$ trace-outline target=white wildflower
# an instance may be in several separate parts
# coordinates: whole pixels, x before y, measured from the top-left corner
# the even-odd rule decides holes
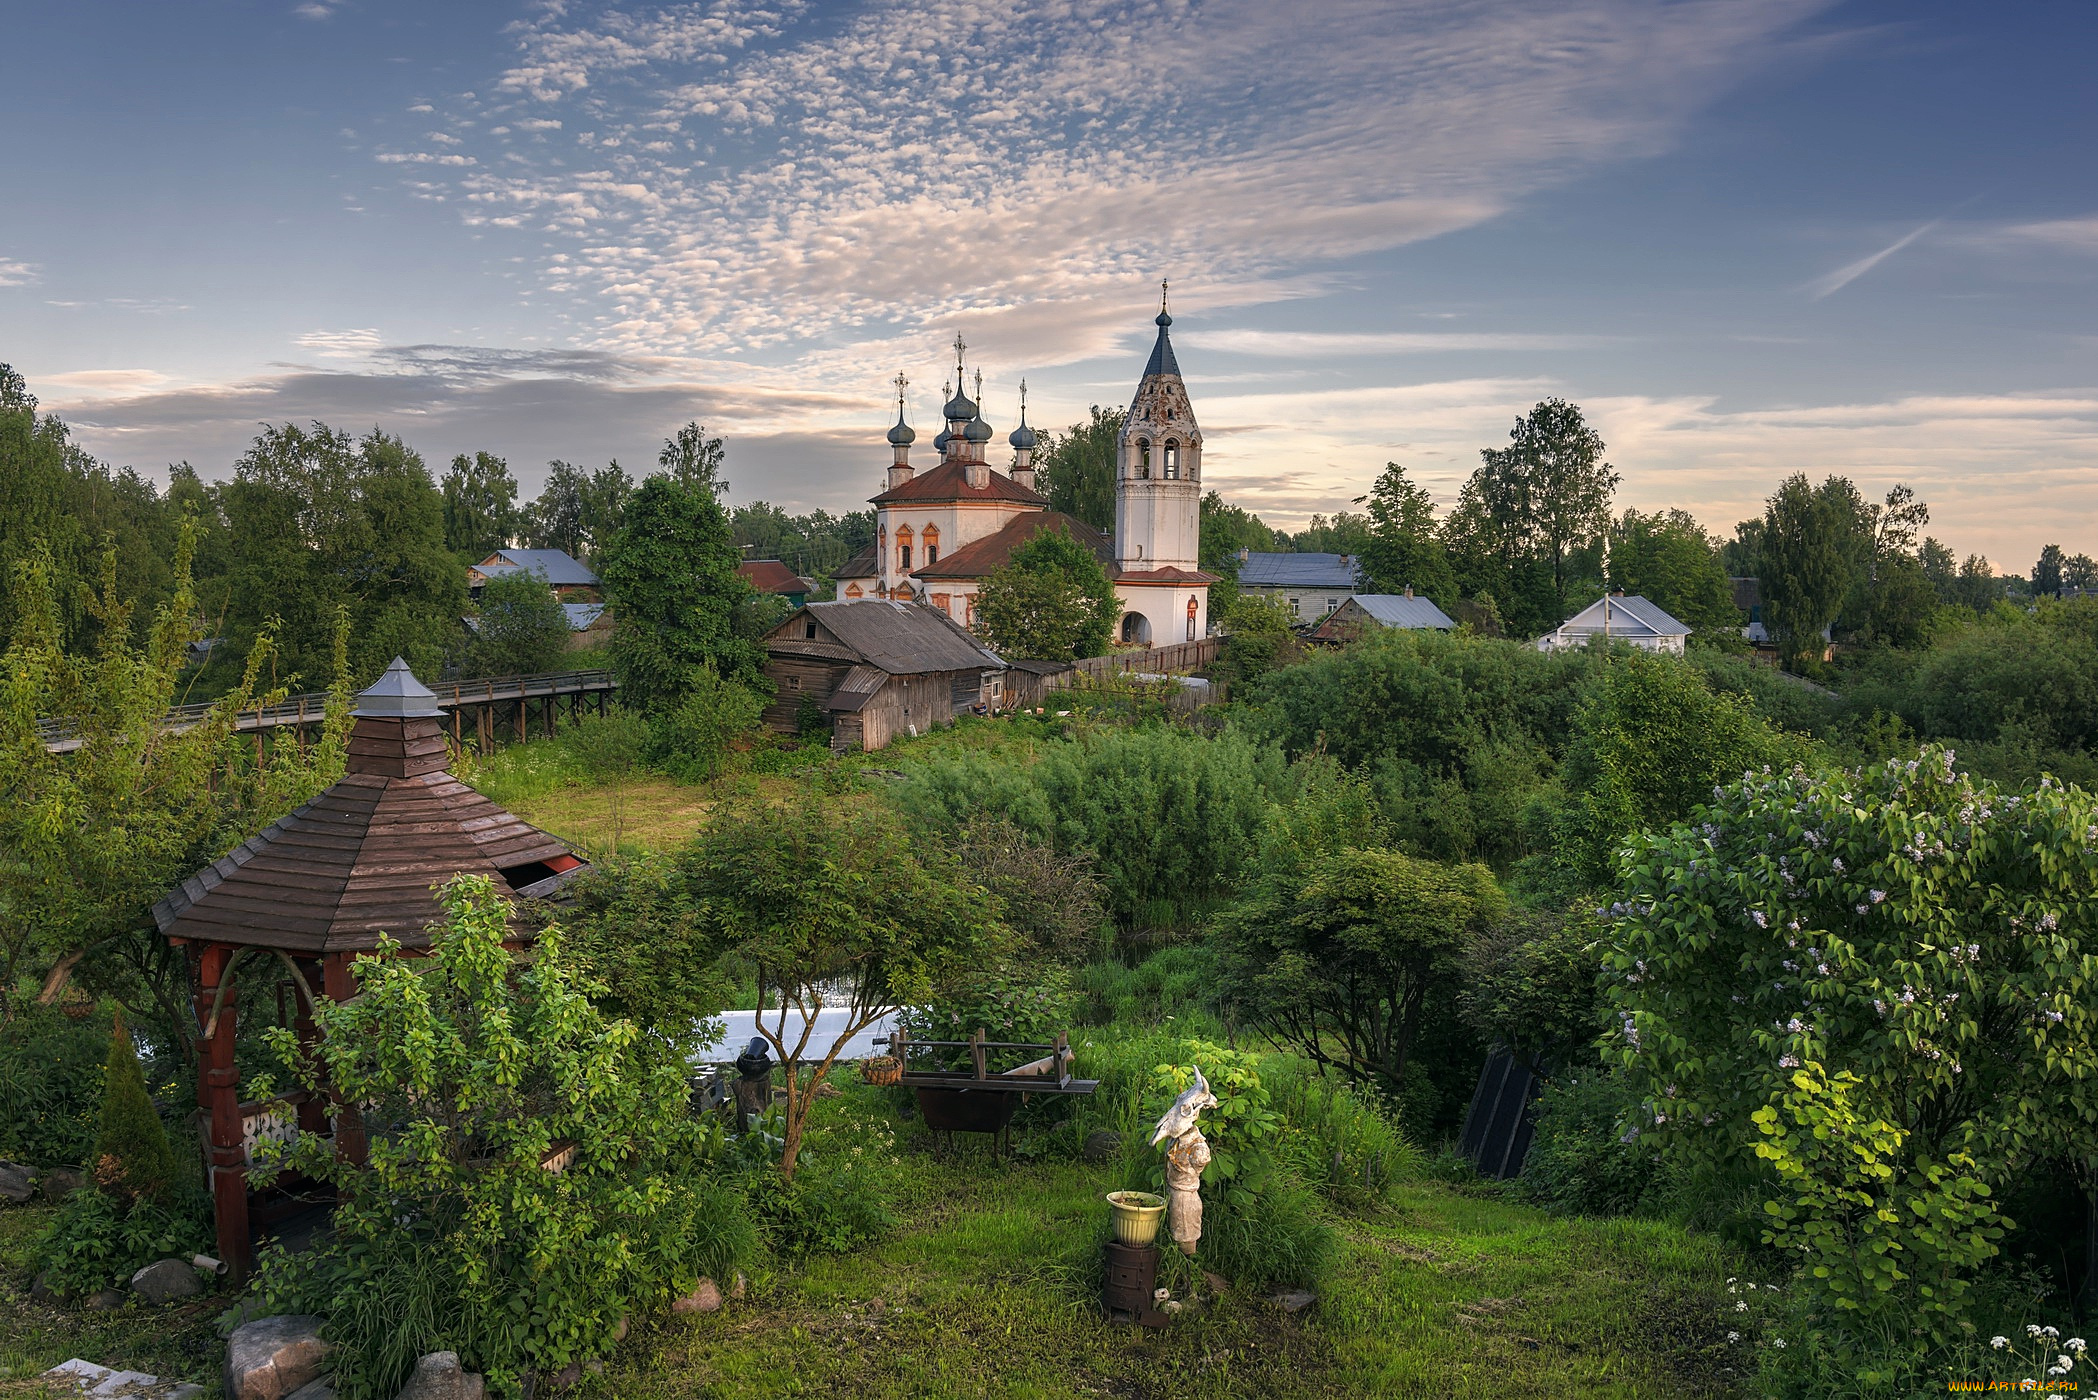
[[[2008,1345],[2008,1338],[2002,1335],[1997,1335],[1991,1339],[1991,1347],[2001,1350]]]

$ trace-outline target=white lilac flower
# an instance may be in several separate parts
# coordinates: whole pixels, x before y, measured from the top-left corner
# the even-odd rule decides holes
[[[1886,1006],[1883,1000],[1875,998],[1872,1003],[1877,1013],[1883,1017],[1886,1013]]]
[[[1831,975],[1830,969],[1826,963],[1821,963],[1816,965],[1818,974],[1825,977]]]
[[[1802,1032],[1805,1028],[1804,1023],[1795,1016],[1786,1024],[1785,1029],[1789,1032],[1795,1034]]]
[[[1761,910],[1752,910],[1749,914],[1749,919],[1758,929],[1766,929],[1769,923],[1766,916]]]
[[[1855,906],[1855,912],[1860,915],[1868,914],[1870,906],[1866,904],[1859,904]]]
[[[1799,1068],[1801,1063],[1797,1056],[1788,1054],[1781,1057],[1778,1062],[1780,1068],[1794,1069]]]
[[[1868,892],[1868,897],[1870,902],[1875,905],[1881,903],[1885,899],[1886,895],[1885,891],[1877,889],[1873,889]]]
[[[1845,869],[1844,863],[1840,857],[1836,857],[1832,859],[1832,865],[1834,870],[1840,873]]]

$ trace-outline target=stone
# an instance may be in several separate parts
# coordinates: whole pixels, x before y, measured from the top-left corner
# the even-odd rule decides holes
[[[451,1351],[437,1351],[420,1357],[408,1381],[397,1394],[396,1400],[459,1400],[462,1391],[464,1371],[457,1354]]]
[[[469,1372],[462,1377],[461,1400],[486,1400],[486,1392],[485,1377],[480,1373]]]
[[[1082,1160],[1091,1163],[1104,1163],[1119,1155],[1122,1147],[1122,1134],[1109,1130],[1098,1130],[1088,1135],[1081,1149]]]
[[[80,1172],[71,1168],[49,1168],[39,1176],[37,1184],[40,1192],[47,1201],[57,1203],[84,1185],[84,1177]]]
[[[1224,1277],[1214,1272],[1204,1270],[1203,1275],[1205,1282],[1212,1293],[1220,1296],[1229,1291],[1229,1283]]]
[[[734,1276],[733,1283],[728,1295],[731,1298],[739,1301],[745,1298],[748,1286],[747,1276],[740,1269]]]
[[[32,1282],[29,1295],[33,1301],[45,1303],[56,1303],[62,1301],[64,1295],[56,1281],[56,1274],[52,1271],[47,1270],[37,1274]]]
[[[161,1394],[159,1377],[148,1373],[116,1369],[74,1358],[60,1364],[43,1373],[43,1379],[65,1382],[73,1393],[89,1397],[106,1397],[152,1395],[157,1397]]]
[[[717,1284],[709,1278],[702,1278],[691,1293],[673,1301],[671,1305],[671,1312],[678,1315],[718,1311],[723,1305],[723,1295]]]
[[[230,1335],[225,1366],[225,1390],[228,1400],[282,1400],[319,1376],[330,1347],[318,1336],[321,1319],[310,1315],[282,1315],[243,1322]]]
[[[166,1400],[204,1400],[208,1393],[204,1386],[192,1383],[181,1383],[167,1393]],[[325,1400],[333,1400],[332,1391]]]
[[[1297,1313],[1309,1308],[1316,1302],[1316,1295],[1310,1291],[1300,1290],[1290,1290],[1271,1295],[1269,1301],[1286,1313]]]
[[[35,1193],[36,1172],[34,1168],[24,1165],[0,1160],[0,1198],[15,1203],[23,1203],[29,1201]]]
[[[86,1301],[86,1309],[94,1311],[109,1311],[121,1308],[126,1300],[124,1294],[114,1289],[105,1289],[92,1294]]]
[[[130,1288],[148,1306],[159,1306],[179,1298],[194,1296],[203,1290],[196,1268],[185,1260],[163,1259],[139,1269],[130,1279]]]
[[[623,1313],[614,1328],[612,1339],[615,1345],[625,1339],[629,1331],[629,1318]]]
[[[323,1377],[307,1383],[289,1395],[286,1400],[336,1400],[332,1384],[332,1377]]]
[[[548,1383],[554,1390],[565,1390],[573,1387],[581,1381],[582,1369],[580,1363],[573,1362],[552,1376]]]

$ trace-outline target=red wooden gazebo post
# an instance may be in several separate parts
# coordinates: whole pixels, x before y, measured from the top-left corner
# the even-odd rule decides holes
[[[235,988],[226,987],[223,999],[219,994],[227,979],[234,950],[223,944],[206,944],[199,951],[199,988],[196,1003],[199,1037],[199,1100],[208,1117],[210,1148],[210,1188],[214,1204],[219,1255],[236,1283],[245,1278],[253,1261],[249,1236],[246,1167],[234,1048],[237,1013]]]

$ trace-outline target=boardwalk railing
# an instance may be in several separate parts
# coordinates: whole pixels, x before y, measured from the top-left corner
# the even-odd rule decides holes
[[[439,708],[449,711],[507,703],[521,707],[534,699],[547,706],[557,697],[608,693],[618,686],[612,671],[595,669],[443,682],[432,686]],[[235,718],[234,731],[242,733],[319,724],[326,718],[327,692],[311,692],[287,697],[274,704],[241,710]],[[55,753],[71,752],[84,743],[63,719],[40,720],[38,728],[48,750]],[[162,722],[164,728],[175,733],[195,726],[214,708],[215,701],[177,706],[168,711]]]

